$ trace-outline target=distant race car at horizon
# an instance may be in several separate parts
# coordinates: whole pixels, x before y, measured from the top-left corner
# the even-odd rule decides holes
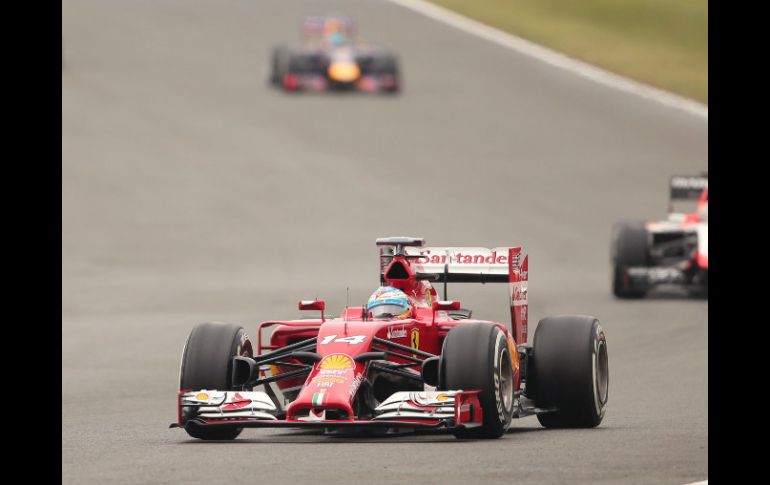
[[[306,18],[302,25],[300,44],[293,47],[282,45],[273,49],[271,59],[270,84],[289,92],[304,91],[320,92],[325,91],[357,91],[375,93],[397,93],[400,88],[399,64],[395,55],[379,47],[370,45],[358,37],[356,27],[353,21],[346,17],[313,16]]]
[[[174,428],[182,428],[192,437],[207,440],[235,439],[245,427],[310,428],[322,432],[361,431],[395,433],[422,430],[449,430],[458,438],[499,439],[509,429],[512,419],[534,415],[545,428],[590,428],[598,426],[604,417],[608,394],[608,359],[606,338],[598,319],[589,315],[559,315],[540,319],[531,346],[528,342],[528,257],[521,247],[425,247],[425,239],[408,237],[377,238],[379,250],[379,285],[363,306],[345,306],[340,317],[326,316],[324,300],[299,301],[299,310],[320,312],[319,316],[294,320],[268,320],[259,324],[253,341],[239,325],[214,322],[198,324],[188,336],[183,351]],[[503,323],[473,318],[471,310],[461,308],[459,300],[448,301],[447,286],[451,283],[507,283],[512,330]],[[432,284],[443,284],[443,300]]]
[[[611,247],[611,256],[613,267],[612,283],[614,295],[620,298],[642,298],[652,289],[666,285],[683,287],[690,296],[708,298],[708,178],[705,174],[700,176],[672,176],[670,182],[669,215],[665,221],[647,221],[625,220],[617,222],[613,228]],[[674,211],[674,203],[698,201],[694,212]]]

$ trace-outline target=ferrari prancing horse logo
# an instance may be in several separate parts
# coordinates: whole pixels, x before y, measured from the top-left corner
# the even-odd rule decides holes
[[[415,349],[419,349],[419,342],[420,340],[419,329],[415,328],[414,327],[411,331],[411,335],[410,342],[411,348]]]

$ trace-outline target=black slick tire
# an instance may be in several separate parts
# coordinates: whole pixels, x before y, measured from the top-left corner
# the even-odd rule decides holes
[[[648,235],[644,221],[629,221],[625,220],[616,223],[613,229],[612,266],[613,264],[612,284],[613,294],[619,298],[640,298],[646,295],[646,289],[634,287],[627,273],[628,267],[644,267],[650,264]]]
[[[535,403],[538,408],[557,408],[553,411],[536,415],[539,421],[546,428],[591,428],[599,425],[604,417],[608,394],[609,375],[606,338],[598,320],[592,316],[580,315],[561,315],[542,319],[538,324],[533,341],[533,357],[528,373],[528,379],[533,381]]]
[[[245,390],[233,386],[231,381],[232,359],[235,355],[253,356],[251,343],[243,328],[238,325],[214,322],[207,322],[195,326],[186,341],[181,362],[180,375],[180,390]],[[189,435],[195,438],[207,440],[230,440],[236,438],[241,432],[243,428],[229,429],[209,429],[197,427],[193,429],[186,428]]]
[[[503,435],[510,426],[514,407],[513,378],[512,363],[509,344],[505,334],[498,326],[490,322],[474,322],[460,325],[451,330],[445,339],[439,364],[439,388],[443,390],[480,390],[478,396],[483,412],[483,425],[475,428],[456,428],[453,435],[462,439],[485,439],[498,438]]]

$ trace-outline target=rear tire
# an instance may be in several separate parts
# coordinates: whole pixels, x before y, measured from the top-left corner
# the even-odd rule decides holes
[[[626,274],[629,267],[649,266],[650,262],[649,251],[649,240],[644,221],[619,221],[614,228],[615,239],[612,250],[613,270],[613,294],[620,298],[640,298],[646,295],[646,289],[634,287]]]
[[[505,334],[497,325],[487,322],[475,322],[457,326],[449,332],[445,340],[439,364],[439,390],[481,390],[478,396],[483,412],[483,423],[481,427],[468,429],[462,428],[454,429],[454,435],[460,439],[499,438],[509,428],[512,418],[514,403],[512,360],[508,341]]]
[[[546,318],[540,321],[535,332],[531,366],[528,370],[528,376],[534,383],[534,399],[538,408],[556,407],[556,411],[536,415],[539,421],[546,428],[591,428],[599,425],[603,419],[608,396],[608,364],[606,338],[599,322],[595,317],[582,315],[566,315]]]
[[[186,342],[182,358],[180,372],[180,390],[190,389],[195,390],[244,390],[243,388],[233,386],[231,381],[232,359],[235,355],[249,356],[253,355],[252,345],[243,328],[237,325],[214,322],[200,324],[193,328]],[[196,428],[195,430],[185,429],[191,437],[207,440],[230,440],[236,438],[241,432],[243,428],[231,429],[216,429]]]

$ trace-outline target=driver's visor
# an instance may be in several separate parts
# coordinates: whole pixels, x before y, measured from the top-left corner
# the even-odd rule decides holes
[[[395,317],[404,316],[408,314],[408,308],[401,305],[393,304],[383,304],[371,308],[370,312],[374,318],[387,317]]]

